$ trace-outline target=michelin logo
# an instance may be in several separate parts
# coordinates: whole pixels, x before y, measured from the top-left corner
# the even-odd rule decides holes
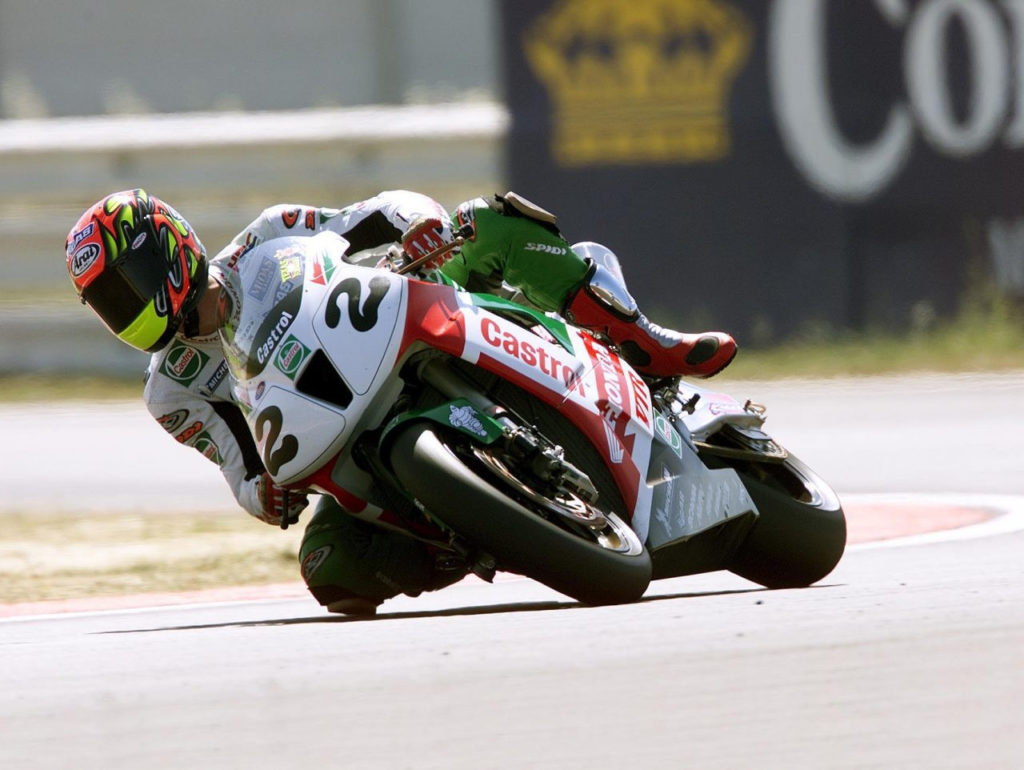
[[[487,437],[487,433],[471,406],[465,406],[459,407],[453,404],[450,407],[449,423],[454,427],[462,429],[482,437]]]

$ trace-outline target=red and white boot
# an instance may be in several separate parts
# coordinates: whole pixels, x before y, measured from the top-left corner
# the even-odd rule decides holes
[[[582,285],[567,297],[562,314],[570,323],[603,334],[617,346],[623,358],[641,373],[653,377],[684,376],[709,377],[721,371],[731,362],[737,351],[735,340],[724,332],[681,333],[654,324],[641,313],[620,276],[593,260]]]

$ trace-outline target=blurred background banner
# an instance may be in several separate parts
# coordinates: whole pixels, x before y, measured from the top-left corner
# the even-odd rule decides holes
[[[557,212],[567,238],[600,240],[621,255],[633,293],[656,313],[691,327],[713,326],[734,331],[742,342],[764,343],[836,329],[905,328],[953,313],[968,288],[994,283],[1010,295],[1024,295],[1024,3],[1007,0],[830,0],[505,0],[501,3],[506,95],[511,118],[508,140],[509,186]]]

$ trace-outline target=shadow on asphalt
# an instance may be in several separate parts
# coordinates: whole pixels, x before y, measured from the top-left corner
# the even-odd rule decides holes
[[[563,610],[590,610],[605,609],[568,600],[564,601],[522,602],[504,604],[482,605],[436,610],[394,612],[365,616],[324,614],[312,617],[288,618],[281,619],[180,625],[94,632],[99,635],[145,633],[168,631],[180,631],[229,628],[268,627],[322,623],[343,624],[444,617],[452,617]],[[691,599],[754,593],[766,593],[770,589],[755,587],[755,588],[705,592],[686,592],[645,596],[633,604],[639,605],[649,603],[683,599]],[[812,588],[829,586],[812,586]]]

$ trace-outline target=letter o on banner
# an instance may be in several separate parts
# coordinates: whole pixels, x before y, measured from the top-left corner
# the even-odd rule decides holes
[[[910,101],[924,136],[938,151],[955,156],[965,156],[983,150],[996,138],[1009,106],[1009,50],[1002,24],[995,9],[988,3],[975,0],[934,0],[921,6],[908,31],[905,52],[905,68]],[[959,125],[953,111],[951,89],[946,81],[947,29],[953,20],[959,20],[965,32],[971,77],[969,102],[966,120]]]

